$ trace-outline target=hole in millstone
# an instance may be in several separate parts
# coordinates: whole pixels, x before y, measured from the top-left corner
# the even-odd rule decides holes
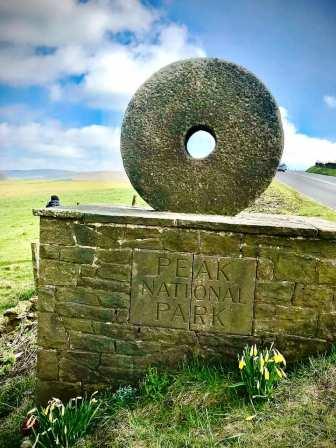
[[[216,145],[216,141],[214,135],[206,127],[201,126],[190,129],[186,137],[186,149],[190,156],[196,159],[200,159],[205,158],[214,150]]]

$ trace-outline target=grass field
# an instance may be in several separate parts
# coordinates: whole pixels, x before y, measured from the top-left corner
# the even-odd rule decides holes
[[[323,167],[314,166],[307,169],[307,172],[312,173],[325,175],[332,176],[336,176],[336,169],[333,168],[329,168]]]
[[[94,204],[105,203],[130,205],[135,192],[129,183],[112,183],[101,181],[0,181],[0,312],[9,307],[14,305],[21,299],[29,298],[33,293],[33,280],[31,262],[31,252],[30,243],[38,239],[38,219],[32,215],[32,208],[44,207],[51,194],[58,194],[63,205],[73,205],[77,203]],[[307,216],[318,216],[328,219],[336,220],[336,212],[304,198],[293,190],[277,182],[273,182],[271,186],[256,202],[250,210],[254,212],[293,214]],[[145,204],[138,196],[137,205]]]

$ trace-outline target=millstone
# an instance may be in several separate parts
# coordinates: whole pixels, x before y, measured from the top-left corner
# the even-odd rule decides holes
[[[132,184],[143,199],[155,209],[182,212],[233,215],[244,209],[264,191],[272,180],[280,160],[283,148],[283,135],[279,110],[272,96],[263,84],[251,73],[238,65],[214,58],[199,58],[180,61],[169,65],[158,71],[141,86],[130,101],[124,117],[121,134],[121,149],[124,166]],[[198,130],[205,130],[214,137],[216,144],[213,152],[203,159],[195,159],[188,153],[187,142],[191,135]]]

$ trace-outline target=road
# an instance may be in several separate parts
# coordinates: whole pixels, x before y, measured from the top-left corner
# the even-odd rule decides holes
[[[328,176],[297,171],[288,171],[284,173],[277,172],[276,178],[280,181],[292,187],[301,193],[322,204],[336,210],[336,177]]]

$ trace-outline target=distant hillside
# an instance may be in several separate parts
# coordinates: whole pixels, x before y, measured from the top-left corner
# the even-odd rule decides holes
[[[323,166],[316,166],[316,165],[307,169],[307,172],[312,173],[325,175],[330,176],[336,176],[336,168],[330,168]]]
[[[90,172],[86,172],[76,173],[78,174],[72,178],[75,180],[99,180],[110,181],[112,181],[110,180],[123,182],[124,181],[128,181],[128,177],[124,171],[94,171]]]
[[[75,180],[93,180],[114,181],[118,181],[122,182],[128,179],[125,172],[117,171],[103,171],[81,172],[66,170],[62,170],[45,169],[41,170],[12,170],[4,171],[0,173],[0,178],[15,179],[28,179],[32,180],[36,179],[57,180],[64,180],[68,179]]]

